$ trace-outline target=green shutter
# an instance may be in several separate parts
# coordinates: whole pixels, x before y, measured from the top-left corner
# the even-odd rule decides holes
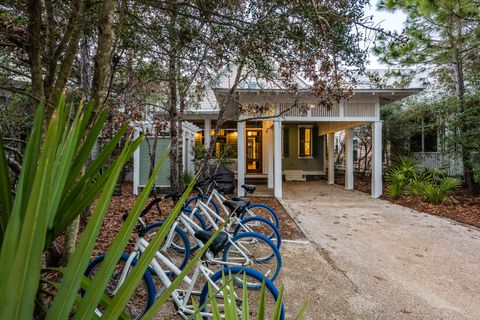
[[[283,128],[283,156],[284,158],[288,158],[289,156],[289,131],[287,127]]]
[[[305,156],[305,127],[299,127],[299,156],[301,157]]]
[[[312,141],[313,147],[312,154],[314,157],[318,157],[321,156],[320,151],[320,138],[318,135],[318,128],[317,126],[313,126],[312,131]]]

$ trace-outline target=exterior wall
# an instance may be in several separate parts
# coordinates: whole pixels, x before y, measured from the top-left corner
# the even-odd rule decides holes
[[[282,158],[282,170],[303,170],[312,175],[317,175],[324,174],[324,163],[323,150],[324,138],[317,135],[312,135],[312,139],[316,140],[317,146],[313,148],[313,157],[310,159],[299,158],[299,145],[298,129],[299,125],[308,125],[313,123],[293,123],[283,122],[283,129],[288,128],[288,156]]]
[[[149,176],[150,165],[149,150],[148,145],[146,139],[149,139],[150,145],[153,146],[153,138],[145,138],[142,142],[139,148],[140,153],[139,158],[139,186],[144,186],[148,180]],[[162,166],[160,169],[156,179],[155,185],[158,187],[170,187],[169,174],[170,162],[167,154]],[[167,149],[170,142],[169,136],[164,138],[158,138],[157,146],[156,151],[156,164]]]

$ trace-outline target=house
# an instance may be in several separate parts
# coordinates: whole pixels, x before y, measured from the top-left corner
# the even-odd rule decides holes
[[[236,173],[238,187],[251,177],[266,177],[267,187],[273,189],[275,197],[282,198],[282,180],[294,177],[300,173],[304,179],[327,174],[329,184],[334,184],[334,138],[336,132],[345,131],[345,176],[345,189],[353,189],[353,153],[354,149],[353,128],[367,124],[372,126],[372,197],[379,197],[382,193],[382,122],[380,118],[380,110],[382,106],[420,92],[422,88],[375,88],[366,84],[362,84],[353,89],[353,94],[349,100],[336,102],[329,108],[320,104],[307,83],[298,76],[295,80],[299,90],[295,95],[274,83],[248,77],[237,86],[233,100],[227,108],[226,116],[229,120],[221,129],[215,147],[217,154],[226,143],[232,145],[236,148],[234,169]],[[184,118],[202,130],[195,132],[195,143],[209,145],[219,110],[219,105],[225,102],[234,81],[233,72],[223,72],[219,77],[217,83],[209,88],[205,97],[197,110],[192,110]],[[249,104],[269,104],[276,114],[282,114],[277,117],[258,119],[259,115],[245,114],[240,107]],[[243,188],[237,188],[238,195],[243,196]],[[308,108],[292,108],[293,103]]]
[[[169,131],[165,129],[155,136],[152,136],[147,133],[154,132],[152,122],[147,119],[146,121],[141,121],[133,123],[134,131],[134,138],[138,137],[140,133],[145,133],[145,137],[134,153],[133,158],[133,170],[132,174],[133,190],[133,194],[138,195],[141,188],[145,186],[149,178],[152,161],[151,156],[155,156],[155,164],[159,161],[163,154],[167,150],[170,143]],[[193,155],[191,151],[195,143],[195,134],[201,129],[189,122],[184,121],[182,124],[182,134],[180,138],[180,145],[183,149],[183,167],[185,172],[194,172]],[[155,181],[156,188],[166,188],[170,187],[169,172],[170,161],[167,153],[165,154],[163,162]],[[158,140],[154,144],[154,139]]]

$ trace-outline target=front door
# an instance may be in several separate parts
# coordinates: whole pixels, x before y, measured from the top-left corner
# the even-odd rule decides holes
[[[246,173],[262,173],[262,130],[248,130],[247,128],[246,135],[247,136],[246,143]]]

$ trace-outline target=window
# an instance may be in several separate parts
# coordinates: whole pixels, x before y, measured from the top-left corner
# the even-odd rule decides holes
[[[313,153],[312,134],[312,127],[310,126],[299,126],[299,157],[312,157]]]
[[[353,141],[353,161],[356,162],[358,161],[358,141],[359,140],[355,139]]]
[[[410,152],[437,152],[437,132],[435,127],[432,123],[432,121],[428,118],[423,119],[418,132],[414,134],[414,135],[410,137]]]

